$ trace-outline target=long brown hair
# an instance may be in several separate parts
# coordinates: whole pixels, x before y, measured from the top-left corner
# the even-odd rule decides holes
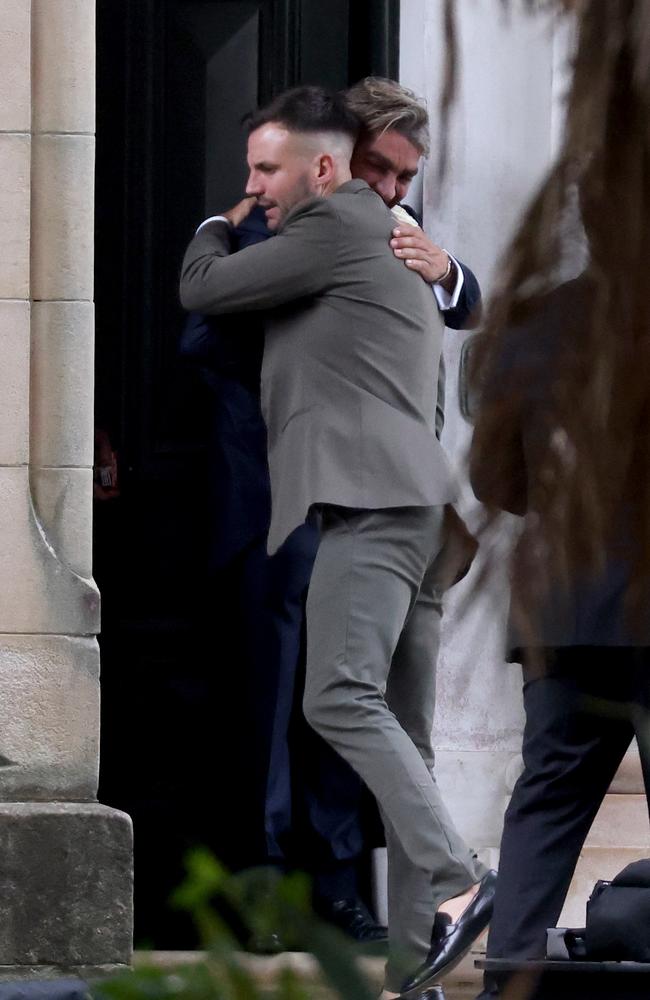
[[[553,420],[570,442],[573,460],[554,460],[551,448],[538,459],[544,466],[532,469],[527,455],[528,504],[535,514],[520,545],[514,581],[526,589],[526,568],[540,540],[556,573],[568,577],[602,565],[615,520],[627,517],[632,546],[629,600],[637,608],[649,599],[650,565],[650,2],[643,0],[555,0],[558,8],[571,9],[577,20],[577,44],[562,148],[551,172],[527,210],[502,264],[502,283],[489,308],[484,337],[473,354],[473,380],[479,392],[491,379],[512,329],[519,329],[523,337],[562,280],[561,266],[576,238],[575,193],[579,191],[580,217],[589,248],[589,260],[583,277],[589,288],[589,306],[566,323],[564,351],[550,358]],[[497,477],[511,474],[506,465],[499,469],[499,441],[507,439],[509,425],[519,419],[521,400],[516,390],[495,399],[485,392],[478,412],[472,451],[472,464],[491,464]],[[500,504],[488,504],[488,520]]]

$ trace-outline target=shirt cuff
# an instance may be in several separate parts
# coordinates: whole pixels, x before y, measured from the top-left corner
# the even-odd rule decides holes
[[[448,254],[456,269],[456,282],[452,292],[447,291],[443,286],[437,283],[433,283],[433,291],[441,311],[445,311],[456,308],[464,282],[464,275],[461,267],[453,255]]]
[[[196,230],[195,235],[196,235],[209,223],[216,221],[221,221],[225,223],[230,226],[231,224],[229,220],[225,216],[221,215],[216,215],[205,220],[200,224]]]

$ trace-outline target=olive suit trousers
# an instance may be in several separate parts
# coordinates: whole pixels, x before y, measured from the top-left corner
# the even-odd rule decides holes
[[[432,733],[435,696],[435,671],[439,641],[441,612],[438,559],[444,542],[443,507],[422,506],[369,510],[322,505],[319,512],[321,536],[307,599],[307,671],[304,705],[307,720],[357,771],[378,800],[386,832],[388,855],[389,958],[386,977],[387,989],[398,991],[405,975],[412,973],[428,954],[435,913],[441,902],[464,892],[487,872],[460,837],[441,798],[433,773]]]

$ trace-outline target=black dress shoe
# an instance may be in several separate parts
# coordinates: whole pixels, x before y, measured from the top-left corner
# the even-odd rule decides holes
[[[342,899],[338,900],[320,900],[316,907],[316,911],[322,919],[335,926],[355,942],[362,944],[385,943],[388,937],[387,928],[376,923],[363,903],[357,899]]]
[[[492,913],[497,873],[491,869],[481,880],[479,890],[454,924],[444,912],[436,915],[433,928],[431,948],[427,959],[416,973],[402,986],[402,997],[406,1000],[418,1000],[424,990],[454,968],[469,950],[472,944],[489,923]]]

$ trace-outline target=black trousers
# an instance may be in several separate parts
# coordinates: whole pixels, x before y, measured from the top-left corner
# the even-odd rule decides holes
[[[524,703],[526,718],[523,742],[524,770],[515,787],[505,818],[494,912],[486,950],[489,958],[525,959],[545,957],[546,928],[556,926],[581,849],[598,810],[623,757],[635,735],[638,739],[647,795],[650,790],[650,650],[616,647],[573,647],[554,651],[543,674],[534,675],[524,667]]]
[[[305,601],[319,540],[317,528],[307,523],[296,529],[274,556],[267,556],[265,537],[249,547],[227,568],[234,614],[231,624],[237,634],[238,670],[245,676],[247,711],[243,713],[250,723],[245,734],[248,794],[255,798],[255,831],[256,849],[248,860],[307,870],[314,878],[315,894],[334,899],[356,896],[355,868],[365,847],[362,820],[363,785],[354,770],[307,724],[302,711],[305,665]]]

